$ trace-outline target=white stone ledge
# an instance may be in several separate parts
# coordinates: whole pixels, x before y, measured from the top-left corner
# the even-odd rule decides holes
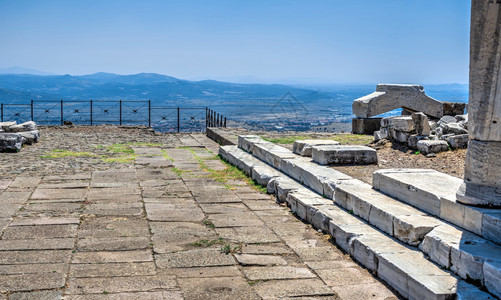
[[[373,176],[373,182],[374,188],[386,194],[399,200],[414,206],[424,211],[481,236],[496,243],[501,244],[501,209],[489,209],[465,205],[456,201],[456,193],[463,181],[460,179],[434,170],[420,169],[388,169],[376,171]]]

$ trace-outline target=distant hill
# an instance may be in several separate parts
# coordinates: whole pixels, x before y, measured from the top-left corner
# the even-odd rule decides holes
[[[49,73],[33,69],[18,67],[9,67],[7,68],[0,68],[0,74],[23,74],[42,75],[55,75]]]
[[[278,84],[248,84],[234,83],[211,80],[191,81],[154,73],[144,73],[129,75],[122,75],[102,72],[83,76],[61,75],[7,74],[0,74],[0,103],[28,103],[32,100],[151,100],[153,107],[168,106],[192,107],[197,106],[209,106],[224,114],[240,119],[259,119],[263,116],[276,117],[284,96],[291,95],[300,103],[300,107],[308,111],[301,115],[305,117],[304,123],[314,119],[320,122],[330,122],[330,120],[349,119],[353,100],[375,91],[376,85],[297,86]],[[439,100],[466,102],[468,97],[468,85],[451,84],[449,85],[425,85],[426,93]]]

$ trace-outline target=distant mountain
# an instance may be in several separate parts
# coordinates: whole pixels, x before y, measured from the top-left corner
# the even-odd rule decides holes
[[[29,103],[33,100],[58,100],[61,98],[56,95],[41,93],[35,93],[19,91],[16,91],[0,88],[0,103],[9,104],[24,104]],[[2,99],[9,99],[9,101],[2,101]]]
[[[57,95],[60,99],[75,100],[116,100],[120,99],[127,100],[151,100],[155,103],[172,102],[183,102],[187,104],[195,102],[211,100],[207,103],[214,101],[238,101],[244,99],[277,99],[289,91],[294,94],[299,95],[313,92],[309,90],[282,85],[250,84],[238,84],[211,80],[197,81],[190,81],[153,73],[143,73],[132,75],[121,75],[109,73],[97,73],[89,75],[78,76],[64,75],[55,75],[47,76],[20,74],[0,74],[0,88],[27,93]],[[6,96],[0,99],[4,104],[13,100]]]
[[[33,69],[18,67],[10,67],[6,68],[0,68],[0,74],[23,74],[42,75],[55,75],[50,73],[49,73]]]
[[[279,84],[250,84],[234,83],[211,80],[191,81],[154,73],[144,73],[129,75],[122,75],[102,72],[83,76],[61,75],[0,74],[0,103],[29,103],[31,99],[36,100],[151,100],[152,107],[178,106],[185,107],[208,106],[226,115],[242,120],[256,120],[275,118],[280,122],[277,112],[284,110],[281,103],[294,103],[290,101],[284,101],[284,97],[293,97],[296,107],[290,109],[295,110],[299,107],[307,112],[299,114],[305,118],[300,122],[307,123],[313,120],[320,124],[342,120],[349,120],[353,100],[375,91],[376,85],[295,86]],[[466,102],[468,97],[468,85],[452,85],[425,85],[426,93],[439,100]]]

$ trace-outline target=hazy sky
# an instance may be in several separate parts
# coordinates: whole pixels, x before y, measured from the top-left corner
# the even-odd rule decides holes
[[[469,29],[470,0],[218,0],[140,0],[59,0],[0,0],[0,68],[19,66],[59,74],[85,74],[103,71],[123,74],[154,72],[187,79],[214,79],[234,81],[329,83],[468,83]]]

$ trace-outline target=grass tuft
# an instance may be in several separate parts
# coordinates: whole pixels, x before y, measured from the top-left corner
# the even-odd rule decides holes
[[[315,139],[328,139],[337,141],[342,144],[359,145],[365,145],[371,143],[373,140],[373,136],[368,135],[348,134],[336,134],[329,137],[321,137],[304,135],[290,136],[281,137],[273,138],[262,138],[265,140],[273,143],[280,144],[293,144],[296,140]]]
[[[65,150],[57,149],[55,149],[45,155],[41,156],[41,158],[54,158],[73,157],[94,157],[98,156],[98,155],[88,152],[77,152]]]

